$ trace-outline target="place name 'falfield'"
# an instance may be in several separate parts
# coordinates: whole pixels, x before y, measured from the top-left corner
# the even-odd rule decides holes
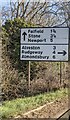
[[[30,29],[29,28],[28,33],[44,33],[44,30],[42,29]]]

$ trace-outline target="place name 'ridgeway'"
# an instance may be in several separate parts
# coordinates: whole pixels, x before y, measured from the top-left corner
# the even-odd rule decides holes
[[[22,50],[22,53],[25,54],[38,54],[42,55],[43,53],[43,51],[28,51],[30,50],[26,51]]]

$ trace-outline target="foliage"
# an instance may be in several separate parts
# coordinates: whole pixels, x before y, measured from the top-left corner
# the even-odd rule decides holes
[[[8,40],[8,44],[5,46],[7,46],[7,50],[9,58],[12,60],[12,64],[12,65],[17,66],[17,65],[20,61],[19,62],[19,58],[20,44],[20,28],[27,26],[24,22],[25,21],[18,19],[14,19],[16,20],[10,21],[11,20],[6,21],[5,25],[3,26],[5,29],[8,35],[9,39]],[[15,61],[15,64],[13,64],[14,63]],[[18,65],[18,67],[19,67],[19,66]]]
[[[13,20],[15,18],[23,18],[26,20],[24,21],[29,21],[36,24],[38,26],[60,26],[58,27],[63,26],[70,26],[70,1],[66,1],[65,3],[65,0],[57,1],[55,1],[55,0],[51,2],[50,0],[48,2],[47,0],[44,2],[38,0],[38,2],[31,2],[27,0],[24,3],[24,0],[18,1],[19,0],[15,1],[17,2],[13,1],[14,2],[10,1],[10,6],[6,5],[7,6],[3,6],[2,11],[2,19],[4,23],[5,21],[5,20],[9,19]]]
[[[20,61],[20,54],[19,56],[20,52],[19,54],[20,48],[20,29],[23,27],[28,27],[32,25],[29,23],[24,22],[24,20],[20,19],[14,19],[13,21],[9,20],[5,22],[5,25],[3,25],[2,30],[3,30],[2,34],[1,38],[2,36],[2,56],[3,60],[2,64],[3,68],[2,83],[2,91],[4,94],[2,98],[4,100],[9,99],[13,99],[19,97],[27,96],[27,70],[28,62],[26,61]],[[33,73],[33,68],[32,70]],[[31,66],[33,67],[33,65]]]
[[[32,23],[26,23],[23,19],[17,18],[16,17],[13,21],[9,20],[5,22],[5,26],[4,24],[3,27],[4,31],[8,37],[8,38],[6,43],[6,39],[5,41],[3,40],[4,41],[3,44],[5,44],[7,51],[5,54],[7,54],[7,56],[8,56],[11,63],[13,67],[16,67],[14,68],[19,70],[19,72],[24,71],[24,73],[27,79],[26,69],[27,71],[28,62],[26,61],[20,61],[20,34],[21,28],[33,26],[33,25],[30,24]],[[31,72],[32,74],[31,75],[33,79],[34,70],[33,67],[35,67],[35,64],[34,62],[34,66],[32,63],[31,66],[31,70],[32,68]]]
[[[2,118],[5,119],[3,118],[8,118],[16,116],[21,115],[26,112],[30,110],[38,107],[47,103],[48,102],[54,101],[59,99],[57,98],[62,98],[68,95],[68,90],[66,89],[60,89],[62,90],[58,90],[55,92],[51,92],[42,94],[32,97],[17,99],[11,101],[7,101],[3,102],[3,104],[4,105],[0,106],[0,110]]]

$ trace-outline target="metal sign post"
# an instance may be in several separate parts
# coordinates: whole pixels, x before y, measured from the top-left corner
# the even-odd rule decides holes
[[[61,89],[62,79],[62,62],[60,62],[60,87]]]
[[[30,86],[30,61],[28,61],[28,94],[29,96]]]

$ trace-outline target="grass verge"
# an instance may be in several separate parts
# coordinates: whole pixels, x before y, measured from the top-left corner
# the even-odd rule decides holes
[[[62,98],[68,95],[68,90],[66,89],[63,89],[59,90],[55,91],[57,92],[52,92],[41,94],[36,96],[23,98],[19,98],[14,100],[8,101],[3,102],[2,106],[0,106],[0,112],[1,116],[3,119],[6,118],[10,118],[15,116],[20,115],[28,111],[38,107],[47,103],[48,102],[54,101],[60,98]]]

